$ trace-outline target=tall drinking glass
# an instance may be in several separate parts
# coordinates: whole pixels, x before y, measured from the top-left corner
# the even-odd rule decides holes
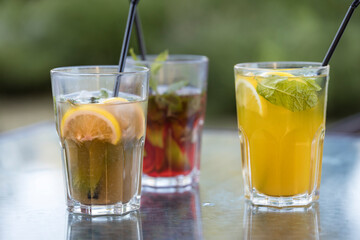
[[[261,62],[259,63],[244,63],[235,65],[235,74],[236,96],[239,136],[240,140],[245,196],[255,204],[282,207],[287,206],[306,205],[319,198],[323,145],[325,130],[325,116],[326,110],[329,66],[322,67],[321,63],[307,62]]]
[[[64,67],[51,70],[51,75],[57,131],[60,139],[66,187],[68,211],[73,212],[94,215],[123,214],[139,208],[140,202],[143,149],[145,140],[146,116],[148,93],[148,69],[141,67],[128,68],[122,73],[117,72],[117,66],[85,66],[83,67]],[[113,91],[116,81],[120,81],[118,97],[113,97]]]
[[[134,65],[140,65],[149,67],[151,72],[150,79],[150,87],[148,111],[148,117],[143,169],[143,184],[148,186],[159,187],[168,187],[183,186],[198,182],[200,167],[201,136],[204,121],[206,98],[208,60],[205,56],[185,55],[170,55],[166,61],[158,61],[155,56],[147,56],[147,61],[137,61],[130,58],[127,60],[127,64]]]

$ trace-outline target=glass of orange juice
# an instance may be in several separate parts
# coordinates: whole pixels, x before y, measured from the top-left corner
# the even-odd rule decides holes
[[[325,119],[329,70],[329,66],[321,66],[321,63],[307,62],[260,62],[258,63],[243,63],[235,65],[235,80],[237,113],[245,196],[255,205],[260,205],[280,207],[308,205],[319,198],[323,145],[325,130]]]
[[[117,66],[85,66],[83,67],[64,67],[51,70],[52,87],[57,131],[60,138],[63,166],[66,186],[67,204],[69,212],[95,215],[123,214],[140,208],[140,202],[142,163],[146,124],[148,92],[148,69],[143,67],[126,68],[124,72],[117,72]],[[113,91],[116,81],[120,82],[119,93],[114,95]]]

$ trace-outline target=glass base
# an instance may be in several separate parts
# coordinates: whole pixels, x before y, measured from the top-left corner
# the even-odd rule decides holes
[[[186,175],[181,175],[173,177],[152,177],[145,174],[143,174],[142,180],[142,184],[143,186],[156,187],[181,187],[190,185],[195,184],[197,184],[199,180],[199,171],[197,170],[193,170],[190,174]]]
[[[306,206],[314,202],[319,199],[319,192],[317,191],[312,194],[300,194],[292,196],[286,197],[280,197],[268,196],[260,193],[255,190],[253,190],[253,191],[250,195],[249,200],[255,205],[265,206],[276,207],[280,208],[289,207]]]
[[[72,213],[79,214],[96,216],[109,215],[123,215],[128,213],[139,209],[140,207],[140,195],[139,197],[135,197],[129,202],[124,204],[120,203],[112,205],[85,205],[80,203],[80,202],[72,200],[68,200],[68,211]]]

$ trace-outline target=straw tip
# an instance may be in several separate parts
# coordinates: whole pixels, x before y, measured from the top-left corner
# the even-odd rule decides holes
[[[355,8],[360,4],[360,0],[354,0],[353,4],[352,2],[352,7]]]

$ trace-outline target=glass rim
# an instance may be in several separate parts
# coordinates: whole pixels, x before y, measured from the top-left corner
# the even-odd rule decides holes
[[[266,71],[294,71],[310,69],[313,70],[325,70],[329,69],[329,65],[323,67],[321,62],[296,61],[270,61],[268,62],[251,62],[239,63],[234,66],[235,69],[249,70]],[[273,65],[273,67],[265,68],[267,67],[260,67],[262,66],[256,67],[255,65],[258,64],[262,64],[266,65],[268,64],[269,66]],[[287,64],[290,65],[294,65],[294,67],[287,67],[279,68],[279,66],[283,66]],[[298,65],[298,67],[295,66]]]
[[[119,72],[117,71],[118,67],[118,65],[84,65],[82,66],[71,66],[59,67],[51,69],[50,72],[51,74],[55,73],[64,75],[75,76],[96,76],[100,75],[105,76],[109,76],[128,75],[142,73],[147,73],[151,70],[149,68],[141,66],[131,66],[131,68],[135,69],[135,71]],[[75,69],[97,69],[95,68],[102,69],[115,69],[115,71],[113,72],[103,72],[95,73],[77,72],[73,72],[70,70]]]
[[[163,61],[158,61],[158,63],[167,64],[186,64],[207,63],[209,58],[203,55],[180,54],[169,54],[169,58],[167,60]],[[136,56],[140,59],[136,60],[135,60],[130,56],[127,57],[127,62],[138,63],[146,65],[146,64],[153,63],[155,59],[158,55],[152,54],[146,54],[147,60],[141,60],[139,55]]]

